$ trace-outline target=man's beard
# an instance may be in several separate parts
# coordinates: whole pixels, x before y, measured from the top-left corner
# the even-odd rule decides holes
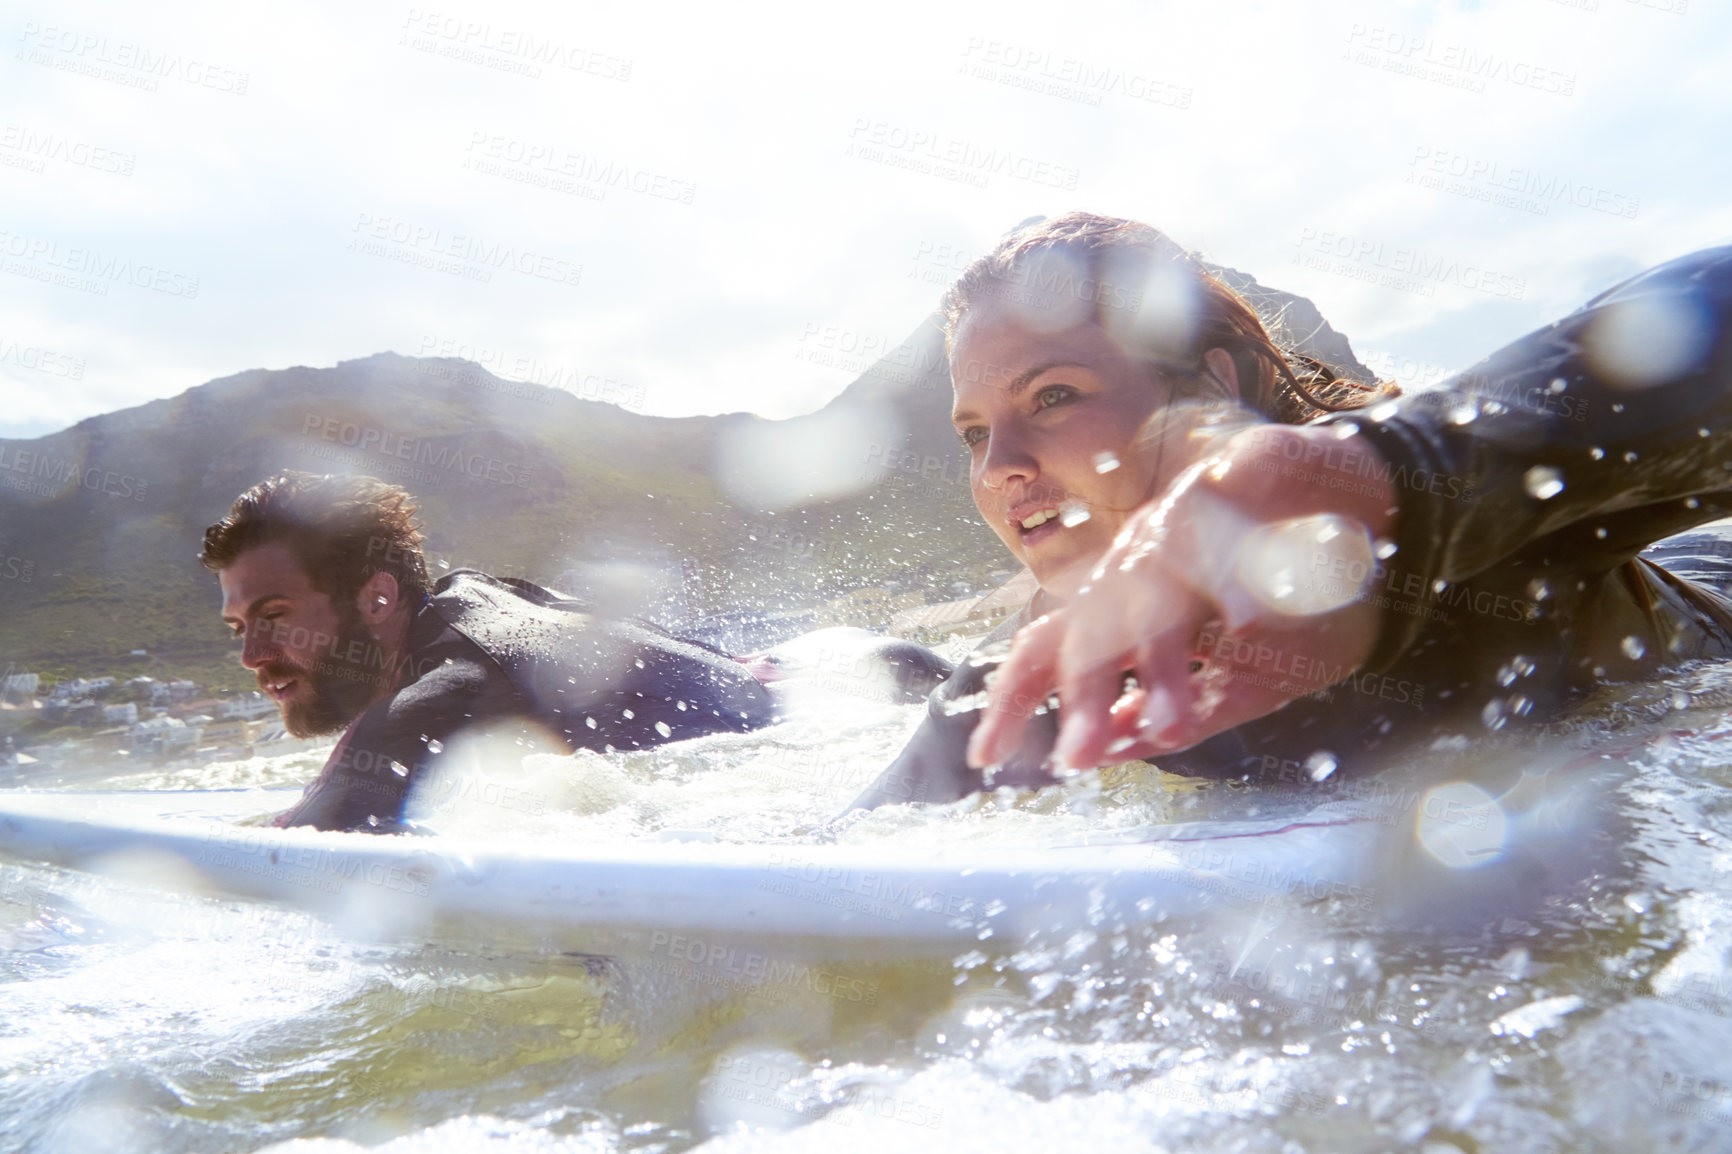
[[[361,621],[359,611],[350,608],[338,625],[337,635],[328,653],[319,656],[311,668],[281,662],[258,669],[260,684],[292,678],[299,680],[306,689],[297,688],[294,698],[278,703],[287,733],[296,738],[325,736],[341,731],[377,699],[394,672],[380,659],[382,649]],[[333,655],[360,651],[364,656],[361,663],[349,662]]]

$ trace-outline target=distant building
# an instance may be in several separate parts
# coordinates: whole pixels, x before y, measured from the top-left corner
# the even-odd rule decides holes
[[[876,630],[883,630],[898,611],[921,603],[923,599],[919,593],[898,592],[882,587],[867,587],[851,591],[819,607],[816,612],[818,627],[853,626]]]
[[[1004,584],[982,595],[939,604],[914,607],[902,610],[890,622],[890,632],[894,635],[928,644],[935,644],[954,634],[970,637],[987,633],[1027,604],[1039,587],[1027,569],[1019,571]]]
[[[155,717],[138,723],[129,730],[133,754],[152,756],[173,756],[188,753],[197,747],[202,737],[202,725],[190,725],[181,719],[170,717]]]
[[[250,691],[230,698],[219,706],[219,712],[223,718],[241,718],[252,719],[277,713],[278,709],[275,703],[259,691]]]
[[[28,697],[34,695],[40,687],[40,676],[33,673],[8,674],[0,682],[0,695],[8,696],[16,694],[22,697]]]
[[[259,719],[231,718],[213,721],[203,727],[202,739],[197,751],[203,756],[253,756],[256,751],[255,747],[265,736],[270,725],[270,721]]]
[[[138,709],[135,703],[128,702],[123,704],[104,706],[102,710],[102,719],[104,724],[133,726],[138,723]]]
[[[171,700],[178,702],[190,700],[197,695],[198,687],[196,683],[190,680],[175,680],[168,683]]]

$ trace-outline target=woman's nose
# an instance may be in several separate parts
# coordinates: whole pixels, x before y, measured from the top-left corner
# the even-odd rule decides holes
[[[1000,489],[1015,478],[1031,482],[1040,474],[1039,463],[1028,440],[1010,426],[990,431],[980,473],[980,482],[990,489]]]

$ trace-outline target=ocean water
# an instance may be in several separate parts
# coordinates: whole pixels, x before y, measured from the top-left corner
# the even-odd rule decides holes
[[[41,1152],[172,1151],[1042,1151],[1079,1142],[1114,1151],[1599,1151],[1732,1149],[1732,667],[1710,664],[1658,684],[1612,688],[1539,736],[1497,735],[1423,753],[1368,788],[1328,782],[1281,792],[1208,787],[1129,767],[1026,796],[993,795],[946,807],[886,810],[838,828],[830,821],[896,752],[922,710],[833,694],[806,701],[797,719],[754,735],[726,735],[639,754],[558,758],[503,747],[473,751],[418,798],[416,819],[438,834],[591,843],[663,838],[926,847],[1066,844],[1085,832],[1274,813],[1326,799],[1373,809],[1429,870],[1379,869],[1360,888],[1220,907],[1191,918],[1130,927],[1089,920],[1047,940],[990,940],[942,956],[777,958],[754,948],[662,944],[627,955],[511,950],[464,940],[409,940],[279,907],[190,894],[155,876],[100,876],[0,861],[0,1149]],[[322,760],[318,752],[185,769],[80,775],[85,789],[282,789],[304,783]],[[1509,861],[1490,871],[1459,860],[1483,836],[1508,837]],[[1522,809],[1551,816],[1528,838],[1478,820]],[[1440,827],[1438,799],[1491,795],[1499,806],[1458,806]],[[293,795],[247,795],[261,817]]]

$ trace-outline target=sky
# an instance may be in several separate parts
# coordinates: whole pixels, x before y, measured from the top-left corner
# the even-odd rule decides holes
[[[1732,86],[1724,78],[1732,12],[1703,0],[1556,0],[1079,4],[670,5],[441,0],[278,6],[61,0],[0,10],[0,361],[0,437],[34,437],[250,368],[321,367],[379,352],[472,358],[497,373],[664,416],[750,410],[777,419],[814,411],[925,321],[949,279],[1020,220],[1080,208],[1149,221],[1206,257],[1313,299],[1372,369],[1412,385],[1431,384],[1649,264],[1732,239]]]

